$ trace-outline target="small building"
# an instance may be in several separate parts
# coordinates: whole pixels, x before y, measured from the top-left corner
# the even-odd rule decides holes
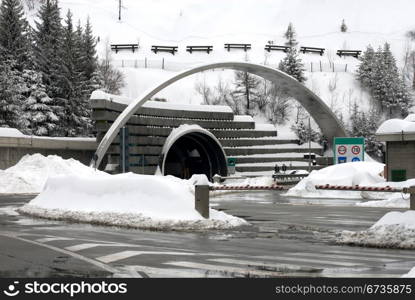
[[[379,128],[376,133],[377,140],[381,141],[386,143],[385,164],[386,164],[385,174],[388,181],[404,181],[411,178],[415,178],[415,114],[411,114],[403,120],[399,119],[391,119],[384,122]]]

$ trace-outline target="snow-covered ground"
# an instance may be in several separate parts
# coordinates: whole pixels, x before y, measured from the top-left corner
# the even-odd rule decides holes
[[[343,244],[348,244],[364,246],[394,248],[415,249],[415,211],[408,211],[404,212],[390,212],[383,216],[383,217],[367,230],[355,232],[349,231],[342,231],[337,240],[337,242]]]

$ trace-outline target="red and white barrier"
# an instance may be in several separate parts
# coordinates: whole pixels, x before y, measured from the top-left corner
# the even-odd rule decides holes
[[[211,185],[210,190],[214,191],[217,190],[282,190],[286,188],[283,186],[278,185],[264,186],[252,186],[248,185],[242,186],[231,186],[224,185],[220,186],[212,186]]]
[[[352,186],[332,185],[327,184],[325,185],[315,185],[316,190],[317,189],[328,190],[340,190],[357,191],[361,191],[382,192],[400,192],[407,193],[407,189],[403,188],[394,188],[389,186],[381,187],[362,186],[356,185]]]

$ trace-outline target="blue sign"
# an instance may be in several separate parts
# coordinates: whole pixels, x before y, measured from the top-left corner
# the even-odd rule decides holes
[[[346,163],[347,161],[347,157],[338,157],[338,163]]]
[[[353,159],[352,157],[352,162],[356,162],[361,161],[359,157],[354,157]]]

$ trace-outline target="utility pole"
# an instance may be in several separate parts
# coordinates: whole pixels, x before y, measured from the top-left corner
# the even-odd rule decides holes
[[[311,121],[309,116],[308,121],[308,132],[309,146],[308,144],[309,148],[309,154],[308,171],[310,174],[311,170]]]
[[[122,0],[119,0],[119,19],[118,17],[119,21],[121,21],[121,12],[122,4]]]

